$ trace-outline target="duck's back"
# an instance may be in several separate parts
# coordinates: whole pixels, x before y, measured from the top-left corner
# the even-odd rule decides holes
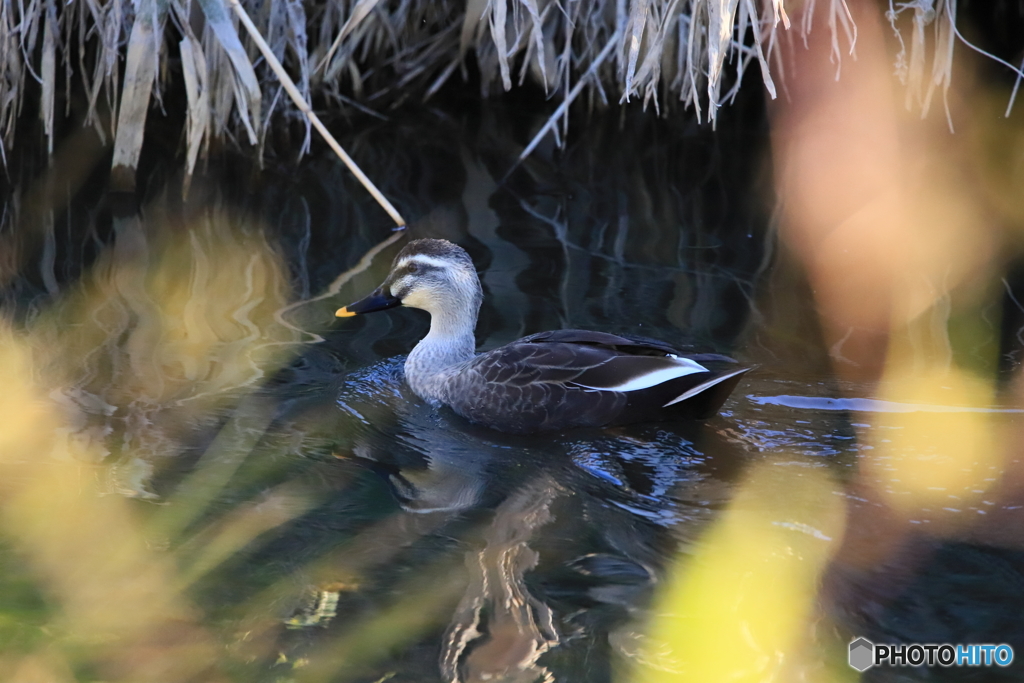
[[[715,354],[685,355],[659,342],[584,330],[563,330],[536,334],[479,355],[446,373],[442,401],[465,418],[505,432],[528,433],[560,430],[573,427],[614,425],[635,422],[709,417],[715,414],[746,369],[738,367],[732,359]]]

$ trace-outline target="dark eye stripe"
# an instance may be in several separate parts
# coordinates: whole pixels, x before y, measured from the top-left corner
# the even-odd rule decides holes
[[[406,273],[413,274],[420,274],[437,271],[442,269],[432,264],[426,264],[419,262],[412,262],[405,265],[403,269]]]

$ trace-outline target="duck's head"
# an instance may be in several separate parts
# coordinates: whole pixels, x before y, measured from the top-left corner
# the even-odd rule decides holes
[[[407,244],[394,259],[390,272],[383,284],[366,297],[337,311],[336,317],[346,317],[388,309],[401,305],[426,310],[435,317],[460,316],[468,315],[475,321],[482,299],[482,291],[474,265],[466,251],[456,244],[440,239],[418,239]]]

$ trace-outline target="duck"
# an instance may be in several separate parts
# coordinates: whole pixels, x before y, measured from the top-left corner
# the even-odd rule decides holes
[[[430,330],[415,346],[404,361],[405,382],[414,394],[436,407],[445,406],[471,422],[510,434],[533,434],[582,427],[603,427],[630,423],[709,418],[714,416],[748,369],[730,357],[714,353],[686,353],[657,340],[590,330],[566,329],[536,333],[489,351],[477,353],[474,333],[484,293],[472,259],[462,247],[443,239],[416,239],[406,244],[395,257],[386,280],[366,297],[337,310],[336,317],[345,318],[406,306],[429,312]]]

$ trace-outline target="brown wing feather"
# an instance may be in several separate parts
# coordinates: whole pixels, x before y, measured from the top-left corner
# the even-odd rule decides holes
[[[597,426],[611,422],[626,404],[625,397],[619,393],[592,391],[573,386],[571,382],[587,371],[618,355],[613,349],[560,342],[542,343],[521,340],[476,357],[449,380],[447,404],[458,413],[473,421],[483,423],[504,431],[522,433],[560,429],[575,426]]]

